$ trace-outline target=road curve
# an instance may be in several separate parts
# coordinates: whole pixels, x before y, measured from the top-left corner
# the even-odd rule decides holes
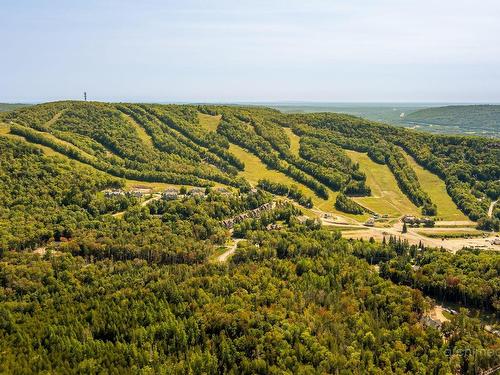
[[[492,217],[494,207],[498,201],[497,199],[497,201],[493,201],[490,205],[488,212],[488,217]]]
[[[243,239],[234,239],[234,243],[226,246],[228,250],[227,250],[223,253],[217,257],[217,261],[220,262],[226,262],[227,260],[235,251],[239,242],[245,240]]]

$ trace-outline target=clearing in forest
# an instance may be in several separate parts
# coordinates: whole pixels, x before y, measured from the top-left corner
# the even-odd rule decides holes
[[[65,111],[66,110],[63,110],[59,112],[52,118],[44,124],[45,127],[50,128],[62,115]]]
[[[299,155],[300,145],[300,137],[293,133],[292,129],[290,128],[284,128],[284,130],[288,137],[290,141],[290,150],[293,155],[297,156]]]
[[[328,189],[329,196],[328,201],[317,196],[311,189],[279,171],[268,168],[258,157],[239,146],[231,143],[228,150],[241,160],[245,165],[245,169],[238,174],[247,180],[255,187],[260,179],[267,179],[271,181],[285,184],[289,186],[294,185],[298,186],[301,191],[307,196],[312,198],[315,209],[336,214],[353,219],[364,221],[369,215],[352,215],[341,212],[335,209],[334,205],[338,193]],[[316,217],[319,215],[311,210],[303,208],[304,213],[310,216]]]
[[[392,217],[398,217],[407,214],[421,216],[421,210],[413,204],[403,193],[400,189],[394,176],[387,165],[383,165],[373,162],[367,154],[348,150],[346,150],[347,155],[355,162],[359,163],[361,172],[362,171],[367,175],[367,185],[371,188],[372,196],[368,197],[353,198],[356,202],[380,214],[386,214]]]
[[[273,169],[269,169],[258,157],[241,147],[231,143],[229,149],[229,151],[233,154],[245,164],[244,170],[240,172],[240,175],[249,181],[255,187],[260,179],[267,179],[272,181],[289,185],[296,184],[303,192],[309,196],[314,197],[314,192],[310,189],[297,182],[283,173]]]
[[[221,115],[214,116],[206,114],[200,113],[198,113],[199,124],[206,130],[216,132],[221,119]]]
[[[122,113],[122,116],[133,126],[137,133],[138,137],[146,146],[150,148],[154,148],[154,145],[152,139],[142,126],[137,123],[132,117],[126,114]]]
[[[467,220],[467,217],[460,211],[447,192],[445,182],[436,175],[425,169],[416,162],[412,157],[402,150],[410,166],[412,167],[416,174],[423,191],[425,191],[430,197],[433,203],[437,204],[437,218],[441,220],[460,221]]]

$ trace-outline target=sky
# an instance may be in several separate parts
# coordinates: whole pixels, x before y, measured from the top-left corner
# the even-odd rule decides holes
[[[181,0],[143,0],[139,1],[119,0],[0,0],[0,102],[36,102],[66,99],[81,99],[85,90],[91,100],[112,101],[198,102],[284,102],[288,101],[333,102],[454,102],[500,103],[500,0],[494,0],[266,0]]]

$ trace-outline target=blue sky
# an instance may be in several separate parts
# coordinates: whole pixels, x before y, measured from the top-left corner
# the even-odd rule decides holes
[[[0,8],[0,102],[45,101],[61,99],[79,99],[85,89],[92,100],[173,102],[180,101],[230,101],[415,102],[500,102],[500,0],[402,0],[216,1],[181,1],[31,0],[2,0]]]

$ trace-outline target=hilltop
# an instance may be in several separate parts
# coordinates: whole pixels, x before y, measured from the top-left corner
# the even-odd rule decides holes
[[[400,195],[408,199],[409,213],[416,213],[418,207],[427,215],[435,215],[439,210],[426,187],[422,187],[407,157],[413,158],[424,170],[436,175],[446,183],[446,190],[460,210],[473,221],[486,216],[490,202],[498,198],[499,158],[499,144],[493,140],[455,136],[436,136],[372,122],[351,116],[331,113],[286,114],[264,107],[206,106],[76,102],[43,103],[2,114],[3,132],[23,137],[28,142],[43,145],[58,153],[91,166],[114,176],[133,180],[202,186],[226,185],[238,188],[248,188],[265,178],[287,185],[296,184],[301,192],[312,197],[317,205],[331,201],[340,191],[355,199],[373,196],[371,189],[382,182],[373,181],[371,188],[366,181],[367,163],[383,166],[395,182],[390,186],[382,186],[383,190],[394,190],[395,197]],[[358,155],[365,153],[369,159],[361,161]],[[377,212],[376,206],[367,208]]]
[[[470,226],[477,225],[480,230],[499,230],[500,208],[494,204],[500,194],[500,148],[497,141],[485,138],[457,136],[437,136],[373,122],[349,115],[330,113],[288,114],[264,107],[205,105],[170,105],[63,101],[25,107],[0,115],[0,136],[36,146],[47,156],[56,157],[90,168],[93,172],[122,181],[114,184],[128,189],[142,185],[157,192],[172,186],[183,186],[208,188],[225,187],[233,191],[245,192],[258,188],[294,202],[310,218],[320,218],[323,223],[345,229],[346,236],[382,239],[387,233],[400,235],[402,216],[430,217],[441,226],[455,227],[436,233],[413,230],[403,235],[409,242],[438,246],[438,236],[451,238],[444,246],[454,251],[464,246],[484,246],[480,238],[465,241],[465,237],[479,237],[487,232],[470,232]]]

